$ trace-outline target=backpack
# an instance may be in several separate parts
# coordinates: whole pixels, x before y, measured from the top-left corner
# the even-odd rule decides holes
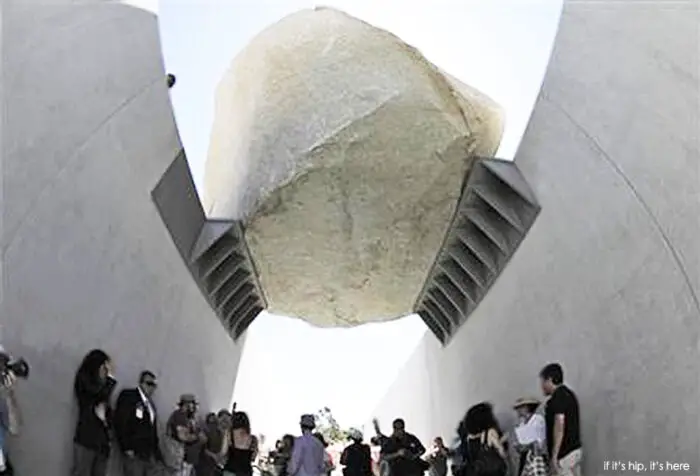
[[[477,454],[472,454],[470,450],[468,442],[465,443],[467,454],[467,461],[461,472],[461,476],[504,476],[507,471],[507,466],[505,461],[494,447],[487,444],[486,439],[486,432],[483,432],[479,438],[480,445]]]

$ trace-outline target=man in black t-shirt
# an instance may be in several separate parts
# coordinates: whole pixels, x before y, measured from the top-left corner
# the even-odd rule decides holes
[[[392,423],[393,433],[388,437],[380,433],[378,422],[374,420],[375,430],[381,447],[380,458],[389,464],[390,472],[391,476],[421,476],[430,465],[420,458],[427,451],[420,441],[416,436],[405,431],[405,423],[403,419],[399,418]]]
[[[563,382],[563,371],[561,365],[557,363],[551,363],[544,367],[540,373],[540,379],[543,392],[549,399],[546,404],[545,412],[547,443],[552,473],[557,476],[581,476],[581,469],[582,451],[579,416],[579,405],[575,394]]]

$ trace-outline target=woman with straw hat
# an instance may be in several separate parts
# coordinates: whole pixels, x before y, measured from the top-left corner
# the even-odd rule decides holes
[[[547,476],[548,472],[544,450],[546,439],[546,425],[543,416],[537,413],[540,403],[537,398],[527,397],[523,397],[516,400],[513,406],[519,417],[519,423],[515,429],[516,448],[520,455],[520,460],[518,476]]]

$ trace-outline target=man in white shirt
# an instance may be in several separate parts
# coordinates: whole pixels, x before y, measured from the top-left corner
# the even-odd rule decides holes
[[[515,403],[513,407],[518,414],[519,422],[515,429],[515,435],[516,437],[515,446],[520,455],[519,468],[518,475],[522,475],[526,467],[529,466],[527,474],[540,474],[544,476],[547,474],[546,460],[544,456],[546,443],[546,424],[543,416],[536,411],[540,405],[540,401],[535,398],[527,397],[525,398],[519,398]]]

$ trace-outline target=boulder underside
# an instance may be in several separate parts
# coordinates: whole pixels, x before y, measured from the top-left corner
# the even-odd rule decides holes
[[[462,182],[475,156],[493,156],[500,142],[503,126],[501,109],[488,98],[441,72],[414,49],[391,34],[338,11],[326,8],[297,12],[262,32],[238,55],[218,88],[215,120],[205,178],[205,207],[211,217],[244,220],[248,244],[271,312],[302,318],[319,326],[344,326],[397,318],[409,314],[442,242],[459,198]]]

